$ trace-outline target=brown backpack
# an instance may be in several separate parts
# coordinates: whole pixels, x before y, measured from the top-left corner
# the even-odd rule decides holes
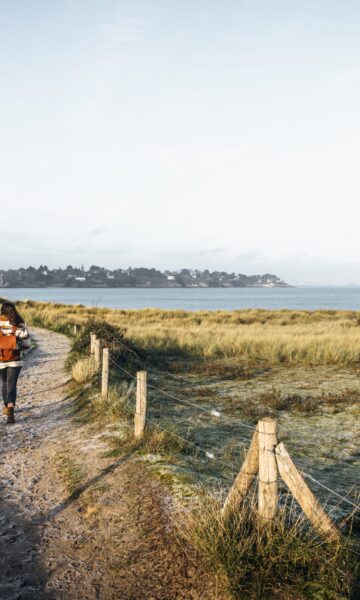
[[[19,360],[20,356],[20,352],[17,348],[17,339],[15,333],[17,328],[14,326],[11,333],[12,334],[4,335],[0,329],[0,362],[10,362]]]

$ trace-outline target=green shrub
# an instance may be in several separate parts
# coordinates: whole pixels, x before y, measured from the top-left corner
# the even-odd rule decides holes
[[[94,333],[102,342],[103,347],[109,348],[111,360],[122,365],[137,367],[141,364],[141,360],[134,346],[125,336],[126,332],[122,329],[103,320],[90,319],[83,327],[78,335],[74,338],[71,350],[73,354],[78,355],[90,354],[90,333]],[[114,367],[113,362],[109,366]]]

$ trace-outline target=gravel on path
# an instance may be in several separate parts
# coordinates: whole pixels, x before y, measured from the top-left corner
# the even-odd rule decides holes
[[[65,369],[65,362],[69,349],[69,340],[63,335],[36,328],[32,331],[37,347],[28,355],[19,382],[19,395],[15,426],[7,426],[3,418],[0,425],[0,600],[96,600],[198,600],[222,600],[227,597],[216,580],[210,576],[191,548],[181,547],[176,541],[170,516],[172,501],[166,489],[149,475],[144,465],[129,455],[111,459],[104,451],[108,449],[104,436],[91,434],[88,428],[74,419],[72,412],[72,400],[68,393],[69,376]]]

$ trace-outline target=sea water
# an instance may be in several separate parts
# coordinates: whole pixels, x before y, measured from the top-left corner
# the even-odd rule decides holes
[[[329,309],[360,310],[360,287],[296,287],[292,288],[15,288],[0,288],[0,297],[5,297],[11,300],[21,300],[28,299],[59,303],[74,304],[122,309],[157,308],[163,309],[206,310],[233,310],[249,308],[280,309],[302,309],[306,310]]]

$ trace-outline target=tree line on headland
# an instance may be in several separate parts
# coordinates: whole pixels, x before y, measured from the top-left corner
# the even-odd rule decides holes
[[[0,270],[0,287],[96,287],[165,287],[169,288],[182,287],[190,288],[201,287],[290,287],[276,275],[267,273],[263,275],[250,275],[230,273],[222,271],[197,270],[183,269],[179,271],[161,271],[154,268],[145,268],[109,269],[93,265],[86,271],[83,266],[79,267],[68,266],[64,269],[50,269],[45,265],[41,265],[37,268],[33,267],[14,269]]]

